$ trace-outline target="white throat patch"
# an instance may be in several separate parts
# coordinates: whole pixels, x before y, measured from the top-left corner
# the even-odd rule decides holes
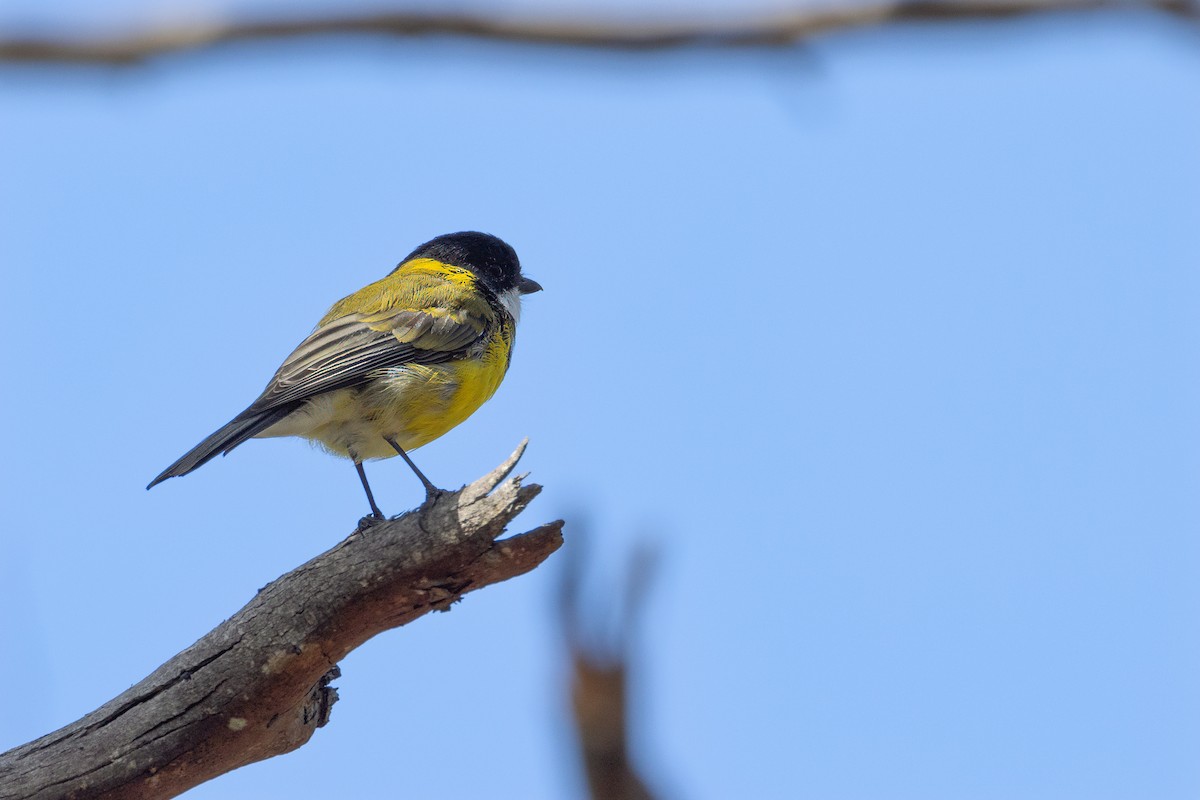
[[[518,290],[514,288],[503,292],[499,297],[500,302],[512,317],[515,323],[519,322],[521,314],[521,295]]]

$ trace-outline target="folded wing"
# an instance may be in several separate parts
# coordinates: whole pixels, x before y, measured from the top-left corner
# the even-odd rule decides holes
[[[243,412],[199,444],[156,477],[147,489],[171,477],[183,475],[261,432],[296,410],[305,400],[324,393],[365,383],[381,370],[411,364],[436,364],[462,355],[486,335],[495,318],[487,305],[470,304],[463,308],[394,309],[368,314],[350,314],[327,321],[311,334],[284,361],[260,397]]]

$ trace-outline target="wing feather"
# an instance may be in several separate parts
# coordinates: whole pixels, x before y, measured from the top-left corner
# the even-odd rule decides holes
[[[422,258],[404,264],[388,276],[335,303],[316,329],[285,360],[258,399],[234,419],[200,443],[152,481],[150,487],[170,477],[187,474],[220,453],[225,453],[289,415],[304,401],[322,393],[364,383],[383,369],[411,364],[433,364],[459,357],[490,335],[500,320],[486,297],[474,289],[469,272]],[[405,271],[404,281],[395,280],[396,271]]]
[[[406,309],[368,314],[352,314],[329,321],[304,340],[283,363],[262,394],[250,408],[264,410],[295,403],[322,393],[363,383],[379,370],[411,363],[432,364],[449,360],[463,353],[484,335],[493,320],[483,314],[437,308]]]

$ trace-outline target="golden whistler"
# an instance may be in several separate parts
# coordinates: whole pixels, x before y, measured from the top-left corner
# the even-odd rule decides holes
[[[410,465],[431,497],[438,491],[406,454],[458,426],[495,393],[509,367],[522,296],[540,290],[542,286],[522,275],[516,251],[501,239],[484,233],[464,232],[440,236],[420,246],[386,277],[335,303],[313,331],[285,360],[256,401],[154,478],[147,489],[171,477],[184,475],[253,437],[301,436],[318,443],[328,451],[353,460],[374,516],[381,519],[361,462],[399,455]]]

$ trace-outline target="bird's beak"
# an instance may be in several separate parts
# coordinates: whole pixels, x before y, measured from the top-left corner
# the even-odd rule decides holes
[[[517,284],[517,289],[521,295],[525,295],[537,292],[542,291],[543,287],[535,281],[527,277],[522,276]]]

